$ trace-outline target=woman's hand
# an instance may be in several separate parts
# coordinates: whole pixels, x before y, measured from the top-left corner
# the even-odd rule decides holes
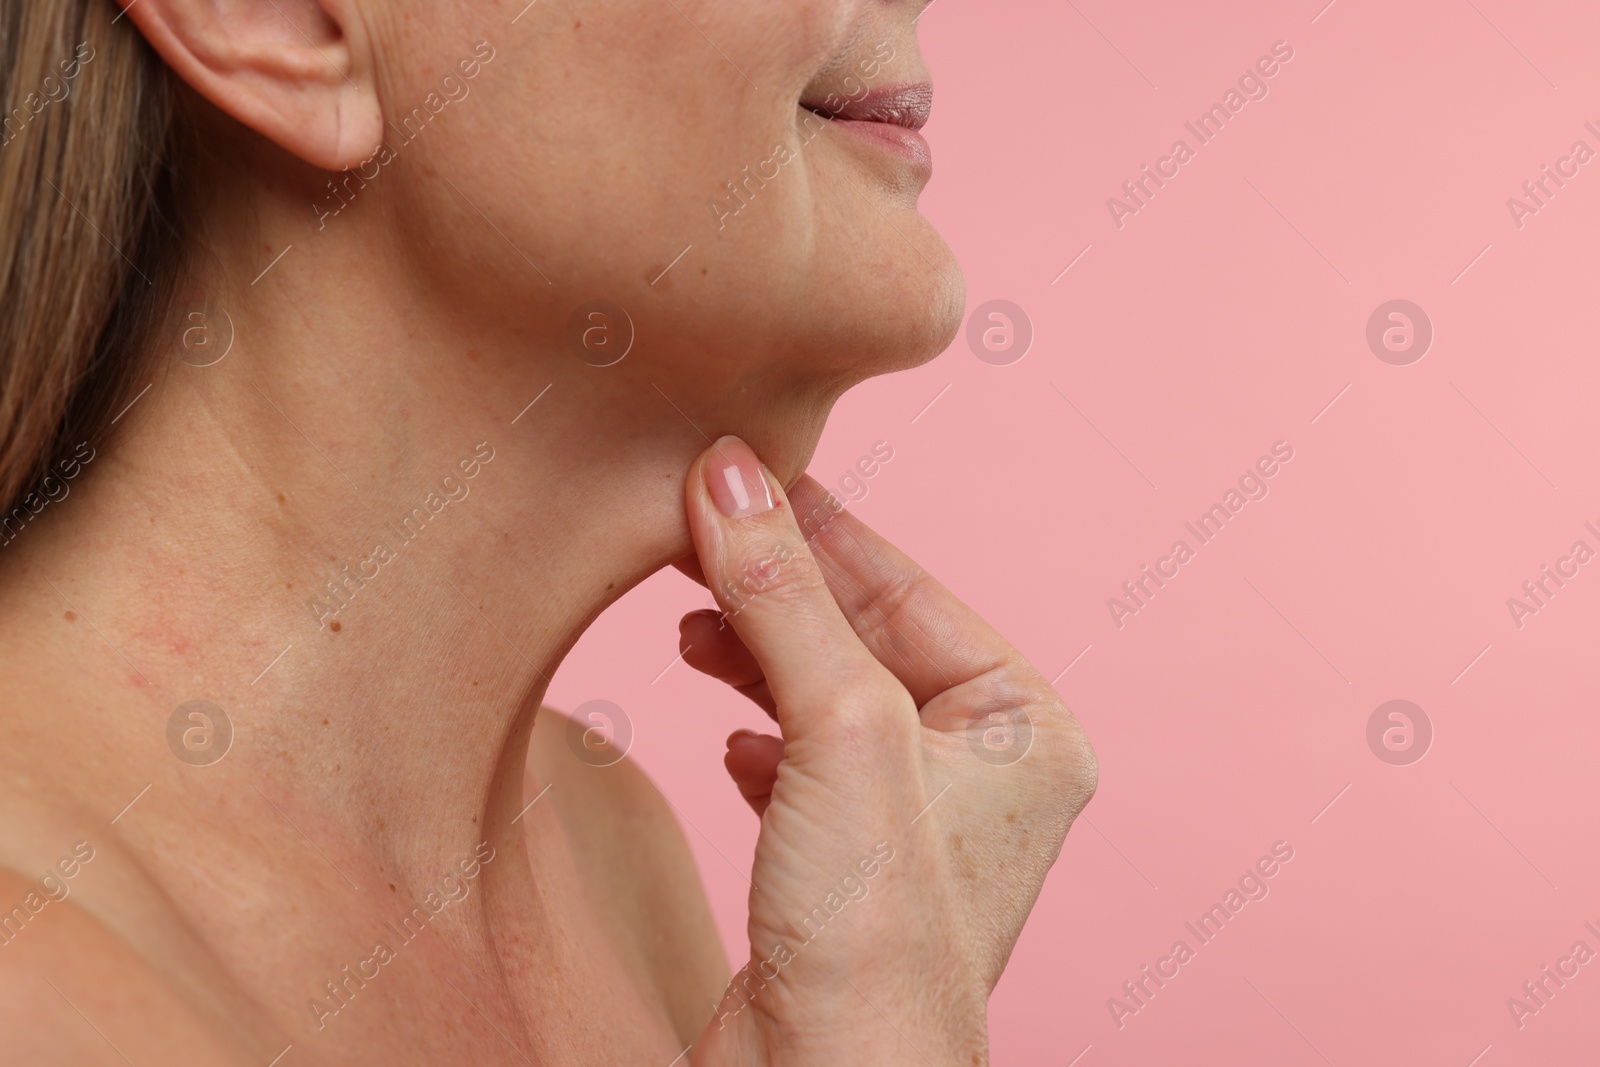
[[[741,732],[731,737],[725,764],[760,819],[749,906],[750,963],[736,977],[691,1055],[694,1066],[981,1065],[987,1060],[986,1004],[1067,831],[1096,788],[1096,761],[1080,727],[1049,683],[969,608],[805,478],[789,500],[742,440],[725,436],[697,460],[687,481],[686,506],[701,568],[725,615],[698,612],[683,620],[685,661],[746,693],[776,718],[782,739]]]

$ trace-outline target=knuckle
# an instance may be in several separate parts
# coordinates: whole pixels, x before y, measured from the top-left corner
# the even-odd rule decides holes
[[[869,603],[854,625],[863,638],[881,640],[899,635],[906,615],[914,613],[917,605],[923,601],[933,580],[926,572],[919,569],[893,575],[882,587],[875,590]]]
[[[819,689],[822,698],[841,714],[852,717],[878,715],[909,698],[896,679],[875,661],[863,656],[859,661],[840,665],[830,669],[829,676]]]
[[[730,557],[722,590],[723,598],[733,613],[742,610],[759,599],[779,605],[787,605],[814,600],[819,592],[826,594],[825,579],[815,562],[804,548],[787,539],[772,538],[752,543]]]
[[[1039,753],[1044,772],[1055,793],[1074,816],[1088,804],[1097,790],[1099,779],[1098,757],[1081,723],[1065,705],[1057,701],[1040,711],[1041,724],[1045,727]]]
[[[806,696],[816,723],[830,734],[834,740],[853,749],[906,748],[914,744],[920,726],[915,707],[908,693],[892,675],[873,660],[864,657],[860,663],[842,664],[829,670],[828,675]]]
[[[1099,779],[1098,758],[1087,737],[1080,735],[1079,742],[1072,748],[1071,769],[1067,776],[1072,785],[1072,803],[1074,814],[1087,806],[1097,791]]]

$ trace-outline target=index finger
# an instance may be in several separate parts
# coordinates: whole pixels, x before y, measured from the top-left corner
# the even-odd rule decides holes
[[[910,723],[916,723],[915,705],[852,631],[796,524],[791,503],[745,443],[731,436],[715,441],[692,465],[685,485],[687,522],[709,587],[764,676],[787,740],[861,714],[881,716],[881,704],[896,692]]]
[[[815,480],[805,475],[789,492],[790,503],[834,598],[866,648],[906,687],[919,707],[949,689],[1000,670],[1037,674],[1018,651],[980,616],[900,550],[847,511]]]

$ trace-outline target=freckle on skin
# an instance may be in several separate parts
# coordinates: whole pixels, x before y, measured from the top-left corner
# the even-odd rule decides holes
[[[956,855],[952,861],[957,874],[965,881],[976,881],[980,876],[976,859],[965,855],[962,848],[962,839],[960,835],[952,835],[951,842],[953,850]]]
[[[77,618],[76,612],[69,610],[64,613],[64,618],[69,622],[75,622]]]
[[[342,628],[341,622],[335,620],[330,623],[330,628],[332,632],[340,632]]]

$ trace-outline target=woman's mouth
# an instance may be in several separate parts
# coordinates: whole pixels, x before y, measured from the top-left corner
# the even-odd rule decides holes
[[[839,129],[870,140],[899,154],[908,160],[922,173],[924,180],[931,174],[932,162],[928,144],[918,131],[927,123],[931,110],[933,90],[931,84],[919,83],[870,90],[849,96],[831,94],[819,100],[801,100],[801,107],[827,120]]]

